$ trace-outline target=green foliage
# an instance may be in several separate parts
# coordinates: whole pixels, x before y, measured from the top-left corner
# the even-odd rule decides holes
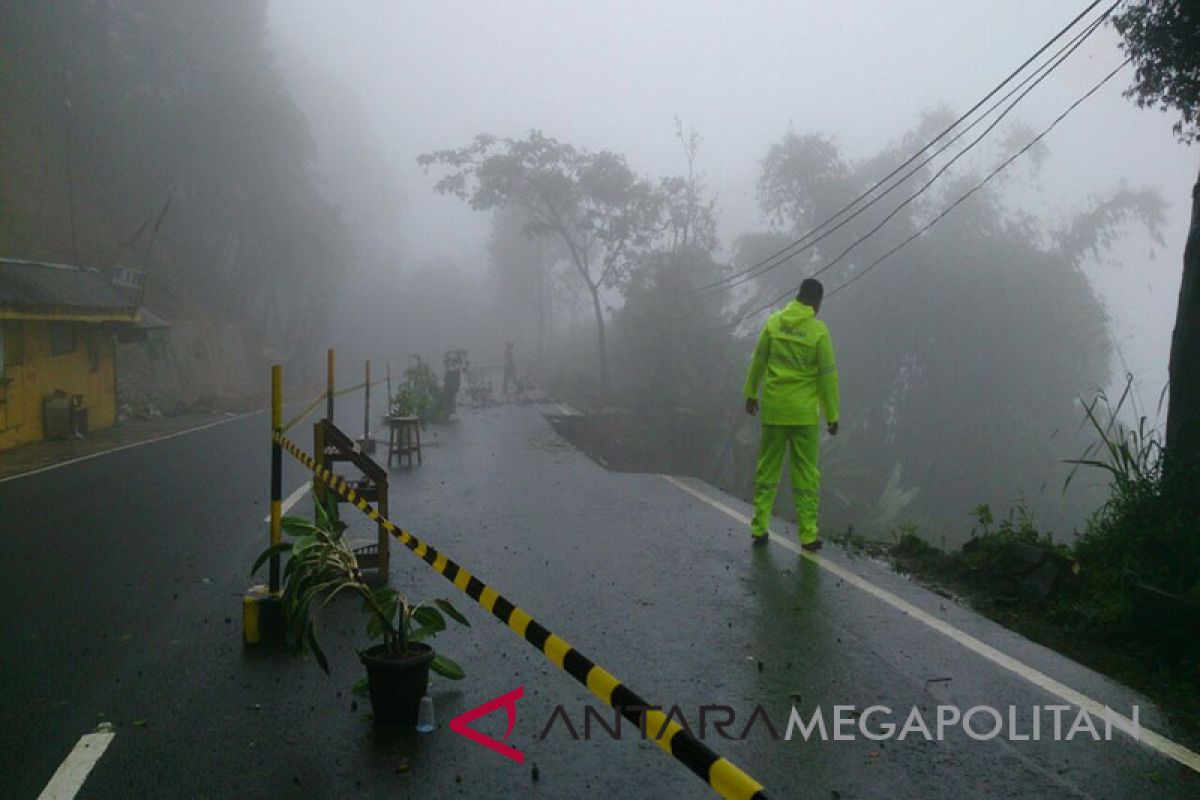
[[[892,555],[902,558],[918,558],[927,557],[941,552],[919,536],[915,528],[898,529],[896,540],[890,551]]]
[[[970,512],[977,522],[968,541],[963,547],[960,556],[962,567],[977,574],[979,580],[1002,582],[1011,579],[1014,574],[1028,571],[1031,564],[1036,565],[1048,553],[1064,558],[1070,556],[1067,548],[1054,542],[1051,533],[1040,531],[1029,508],[1022,500],[1009,509],[1008,514],[996,524],[990,506],[983,504]]]
[[[939,579],[950,576],[972,595],[1011,603],[1020,593],[1020,578],[1047,559],[1070,569],[1070,580],[1056,582],[1057,591],[1025,607],[1032,614],[1070,628],[1073,633],[1096,636],[1121,635],[1137,637],[1143,634],[1141,622],[1147,588],[1200,601],[1200,535],[1187,507],[1185,490],[1167,484],[1162,471],[1163,451],[1159,434],[1142,416],[1132,429],[1119,422],[1122,411],[1132,395],[1129,382],[1114,406],[1102,391],[1084,407],[1085,418],[1097,439],[1080,458],[1070,460],[1078,468],[1098,469],[1109,478],[1110,496],[1071,546],[1055,542],[1050,534],[1039,530],[1026,504],[1018,503],[999,521],[986,503],[969,512],[975,521],[970,538],[959,553],[948,554],[944,559],[930,558],[924,545],[905,535],[890,552],[903,566]],[[1157,635],[1171,637],[1191,623],[1158,617]]]
[[[1200,12],[1192,0],[1141,0],[1128,3],[1112,17],[1112,23],[1123,38],[1121,47],[1133,60],[1136,67],[1136,80],[1124,95],[1134,98],[1139,106],[1178,110],[1180,118],[1172,128],[1181,142],[1190,143],[1200,139]]]
[[[414,416],[424,419],[428,419],[430,410],[433,405],[433,400],[427,392],[419,391],[408,385],[401,385],[392,396],[392,414],[398,416]]]
[[[777,224],[797,232],[804,232],[825,217],[831,209],[823,207],[835,197],[850,199],[851,168],[843,159],[833,139],[816,133],[799,134],[789,131],[781,140],[770,147],[762,162],[757,187],[760,208]]]
[[[635,173],[623,156],[615,152],[582,150],[533,130],[523,140],[478,134],[470,145],[420,155],[417,163],[426,169],[437,167],[449,170],[436,184],[436,192],[458,196],[476,210],[510,209],[519,212],[526,220],[524,231],[532,236],[552,240],[563,250],[590,297],[595,320],[602,392],[607,395],[609,370],[602,289],[622,287],[661,229],[664,199],[658,187]]]
[[[1139,416],[1136,428],[1127,428],[1119,420],[1121,410],[1129,400],[1133,382],[1131,376],[1127,376],[1126,385],[1116,405],[1112,406],[1104,390],[1099,391],[1090,403],[1084,403],[1085,417],[1099,439],[1087,447],[1080,458],[1066,460],[1075,467],[1064,482],[1064,492],[1081,466],[1096,468],[1107,472],[1112,482],[1114,497],[1122,497],[1140,491],[1142,487],[1156,484],[1161,477],[1164,451],[1159,434],[1149,423],[1145,415]],[[1096,408],[1100,403],[1104,404],[1104,420]]]
[[[293,541],[270,546],[254,561],[252,575],[275,554],[291,553],[283,573],[282,602],[289,646],[296,653],[308,648],[323,671],[329,672],[328,661],[318,639],[316,625],[318,612],[340,594],[348,591],[361,597],[368,638],[382,641],[389,653],[398,656],[410,653],[409,644],[429,639],[446,628],[446,615],[461,625],[469,626],[469,621],[446,600],[439,598],[413,604],[401,593],[389,587],[375,589],[365,582],[354,553],[344,537],[345,523],[339,520],[336,502],[332,500],[326,505],[316,504],[317,520],[313,522],[297,517],[285,517],[282,521],[283,530]],[[448,678],[459,679],[464,675],[463,669],[449,658],[438,656],[431,668]]]
[[[973,530],[973,535],[979,532],[986,534],[990,526],[995,521],[989,504],[981,504],[971,511],[970,515],[976,519],[977,525]]]
[[[413,364],[405,370],[404,381],[393,395],[391,413],[400,416],[418,416],[422,421],[433,422],[444,422],[450,417],[454,409],[452,398],[448,400],[446,391],[430,364],[420,359],[415,359]]]
[[[636,411],[656,445],[679,452],[681,461],[708,466],[717,455],[717,450],[740,413],[737,402],[738,383],[719,379],[738,370],[738,354],[722,325],[726,317],[715,299],[698,297],[690,303],[679,303],[677,298],[714,276],[716,265],[709,253],[690,250],[676,253],[662,253],[649,258],[634,280],[626,287],[625,303],[613,319],[623,346],[613,354],[620,373],[616,388],[623,401]]]
[[[830,327],[841,370],[844,459],[867,470],[870,479],[857,479],[850,495],[867,499],[883,495],[895,464],[903,463],[907,483],[922,490],[908,508],[924,516],[943,514],[976,498],[1030,492],[1076,448],[1062,432],[1077,428],[1076,399],[1081,388],[1107,383],[1112,352],[1104,309],[1082,268],[1085,259],[1109,249],[1130,224],[1142,224],[1155,235],[1162,220],[1162,202],[1154,193],[1121,186],[1057,225],[1024,216],[994,182],[962,204],[944,224],[933,227],[848,292],[831,295],[829,289],[850,278],[861,266],[881,256],[961,193],[961,183],[974,183],[969,159],[962,161],[956,179],[939,183],[905,207],[897,204],[932,176],[928,165],[917,171],[890,200],[827,230],[777,269],[761,270],[743,307],[751,310],[795,289],[801,277],[833,264],[821,277],[828,290],[820,315]],[[926,141],[945,124],[943,113],[928,114],[917,129],[867,160],[844,159],[833,139],[815,134],[788,133],[766,152],[759,181],[760,206],[776,227],[738,238],[738,267],[750,268],[903,162],[916,142]],[[831,524],[861,523],[862,510],[832,507]],[[1065,519],[1086,514],[1073,494],[1053,510]],[[877,236],[866,236],[893,209],[899,209]],[[756,334],[761,315],[744,332]]]
[[[737,399],[741,382],[726,379],[743,367],[736,342],[730,335],[729,317],[721,297],[696,290],[720,277],[721,267],[713,257],[718,245],[714,202],[706,189],[705,178],[696,166],[700,137],[677,121],[676,134],[687,164],[687,174],[662,178],[657,189],[662,204],[664,229],[623,286],[624,304],[613,316],[621,347],[614,349],[614,363],[618,366],[617,396],[638,418],[628,429],[643,431],[632,437],[645,451],[668,455],[672,462],[662,468],[693,473],[719,470],[733,450],[742,416]]]
[[[1123,598],[1126,602],[1110,603],[1106,610],[1109,620],[1129,622],[1129,596],[1137,584],[1150,584],[1177,594],[1200,596],[1200,534],[1189,512],[1187,502],[1195,484],[1181,477],[1172,477],[1170,485],[1163,474],[1164,450],[1159,432],[1141,415],[1135,428],[1127,427],[1118,420],[1130,395],[1132,378],[1114,407],[1102,391],[1085,408],[1085,415],[1098,440],[1078,459],[1070,460],[1076,469],[1087,467],[1100,470],[1108,476],[1111,489],[1109,500],[1094,516],[1075,546],[1076,553],[1099,592]]]

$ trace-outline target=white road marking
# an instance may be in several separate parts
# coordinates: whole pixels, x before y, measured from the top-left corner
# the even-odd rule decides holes
[[[263,412],[259,410],[241,414],[161,436],[108,449],[20,473],[0,479],[0,483],[16,480],[114,453],[179,437],[231,422]]]
[[[109,731],[103,731],[84,735],[56,771],[37,800],[72,800],[82,787],[88,775],[114,738],[116,733]]]
[[[1086,711],[1094,719],[1105,719],[1106,706],[966,633],[852,572],[815,554],[801,549],[800,545],[769,530],[771,541],[796,553],[852,585],[921,622],[1002,668],[1011,672],[1055,696]],[[1139,726],[1139,742],[1200,773],[1200,755],[1144,726]],[[741,513],[695,489],[672,476],[661,475],[670,483],[739,522],[749,525],[750,519]],[[1109,709],[1114,728],[1126,733],[1135,727],[1132,719]]]
[[[308,481],[298,487],[281,503],[281,516],[286,515],[291,508],[312,488],[312,482]],[[270,523],[270,513],[262,521]]]
[[[570,416],[574,416],[575,412],[568,405],[562,404],[556,404],[557,408],[561,411],[563,415]]]

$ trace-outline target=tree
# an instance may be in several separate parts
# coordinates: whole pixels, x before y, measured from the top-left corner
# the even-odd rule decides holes
[[[1084,257],[1108,246],[1127,220],[1143,220],[1153,229],[1161,219],[1162,204],[1153,193],[1122,188],[1055,231],[1008,208],[995,182],[956,209],[953,216],[910,244],[849,290],[829,298],[821,312],[830,324],[842,369],[844,435],[838,438],[846,456],[870,470],[860,485],[842,488],[859,497],[875,497],[898,462],[906,479],[920,485],[923,508],[952,518],[970,505],[999,496],[1006,500],[1044,480],[1052,464],[1079,453],[1065,438],[1079,426],[1078,399],[1109,380],[1111,347],[1104,309],[1082,270]],[[760,186],[788,187],[788,192],[762,192],[763,210],[790,233],[817,222],[902,161],[908,148],[902,143],[864,161],[848,162],[821,137],[788,135],[765,158]],[[902,211],[822,277],[829,292],[897,244],[977,181],[977,177],[949,175]],[[822,241],[800,268],[789,263],[762,275],[749,305],[758,306],[798,286],[802,277],[840,255],[911,192],[902,191]],[[752,263],[777,249],[779,240],[766,231],[739,239],[738,260]],[[770,154],[816,149],[822,158],[773,158]],[[938,127],[936,113],[921,124]],[[914,175],[912,189],[925,181]]]
[[[1122,37],[1121,49],[1132,59],[1136,69],[1135,83],[1124,94],[1132,97],[1139,106],[1179,111],[1181,117],[1172,128],[1181,141],[1190,143],[1200,139],[1200,7],[1190,0],[1142,0],[1130,3],[1121,11],[1113,15],[1112,23]]]
[[[635,410],[642,429],[641,441],[667,456],[661,469],[712,474],[730,430],[740,418],[737,382],[726,380],[740,360],[720,295],[697,293],[695,289],[718,278],[721,268],[713,257],[718,248],[715,202],[707,193],[704,176],[697,171],[696,162],[701,140],[696,131],[685,131],[677,120],[676,137],[682,146],[687,166],[686,174],[661,179],[658,185],[664,221],[661,233],[641,258],[641,265],[623,286],[624,301],[614,319],[625,348],[618,364],[624,400]]]
[[[338,267],[346,261],[346,232],[339,213],[318,192],[310,170],[314,154],[306,123],[274,68],[266,42],[266,0],[235,3],[116,0],[55,4],[15,0],[0,5],[0,74],[22,76],[20,80],[0,80],[0,103],[6,124],[0,124],[0,202],[6,221],[0,228],[0,248],[31,257],[105,266],[128,256],[123,243],[171,200],[147,283],[149,301],[169,315],[201,314],[241,323],[272,349],[295,352],[315,345],[322,332]],[[69,235],[58,221],[78,218]]]
[[[601,291],[622,286],[638,256],[660,229],[661,200],[653,185],[633,172],[623,156],[609,151],[588,152],[533,131],[522,140],[480,135],[468,146],[420,155],[417,163],[426,168],[437,166],[449,168],[450,172],[439,180],[434,190],[464,199],[476,210],[489,210],[504,206],[518,207],[529,217],[528,233],[557,239],[589,293],[596,322],[601,391],[606,398],[609,390],[609,365]]]
[[[799,233],[809,229],[836,209],[823,207],[825,203],[837,203],[842,195],[846,195],[851,172],[832,138],[813,133],[799,134],[789,131],[782,140],[772,145],[760,164],[761,171],[757,186],[759,205],[774,225]]]
[[[529,219],[521,209],[509,206],[496,208],[492,215],[492,229],[487,245],[490,264],[496,284],[496,304],[504,324],[503,337],[512,338],[515,321],[537,318],[538,356],[544,355],[548,300],[547,285],[547,259],[543,250],[543,243],[528,232]]]
[[[1200,139],[1200,8],[1190,0],[1147,0],[1132,3],[1113,17],[1113,24],[1123,37],[1121,46],[1136,66],[1135,84],[1126,92],[1138,105],[1178,110],[1180,117],[1172,128],[1180,140],[1189,144]],[[1169,362],[1170,395],[1165,446],[1165,474],[1170,486],[1178,476],[1193,480],[1200,471],[1200,174],[1192,189],[1192,212],[1183,261],[1183,271]],[[1180,497],[1190,497],[1190,507],[1200,511],[1200,496],[1193,490],[1180,492]]]

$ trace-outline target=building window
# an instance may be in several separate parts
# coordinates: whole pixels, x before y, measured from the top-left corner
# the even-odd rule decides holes
[[[52,355],[61,355],[73,352],[75,348],[75,327],[68,323],[54,322],[50,323],[49,336]]]

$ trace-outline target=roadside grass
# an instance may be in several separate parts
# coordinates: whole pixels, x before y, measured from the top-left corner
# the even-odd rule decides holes
[[[1090,542],[1081,541],[1065,555],[1063,545],[1024,539],[1007,530],[982,533],[968,542],[969,550],[948,552],[927,543],[915,532],[903,534],[894,544],[869,543],[860,550],[882,555],[893,567],[940,594],[959,599],[994,621],[1143,693],[1158,704],[1194,744],[1200,742],[1200,639],[1197,635],[1197,615],[1173,595],[1169,600],[1136,588],[1140,585],[1117,580],[1105,547],[1120,536],[1121,526],[1104,520],[1089,530]],[[1041,569],[1055,577],[1051,584],[1032,578]]]
[[[1169,482],[1163,471],[1164,452],[1158,434],[1142,416],[1133,428],[1117,421],[1129,394],[1129,386],[1114,406],[1102,392],[1084,410],[1098,440],[1074,464],[1076,469],[1098,469],[1108,473],[1110,496],[1071,545],[1062,544],[1038,529],[1028,509],[1020,502],[998,521],[986,504],[970,512],[976,521],[970,538],[960,551],[948,552],[927,543],[913,527],[897,530],[884,553],[893,566],[927,584],[962,598],[990,618],[1136,689],[1155,700],[1192,741],[1200,742],[1200,528],[1187,514],[1187,492],[1200,477],[1173,472]]]

